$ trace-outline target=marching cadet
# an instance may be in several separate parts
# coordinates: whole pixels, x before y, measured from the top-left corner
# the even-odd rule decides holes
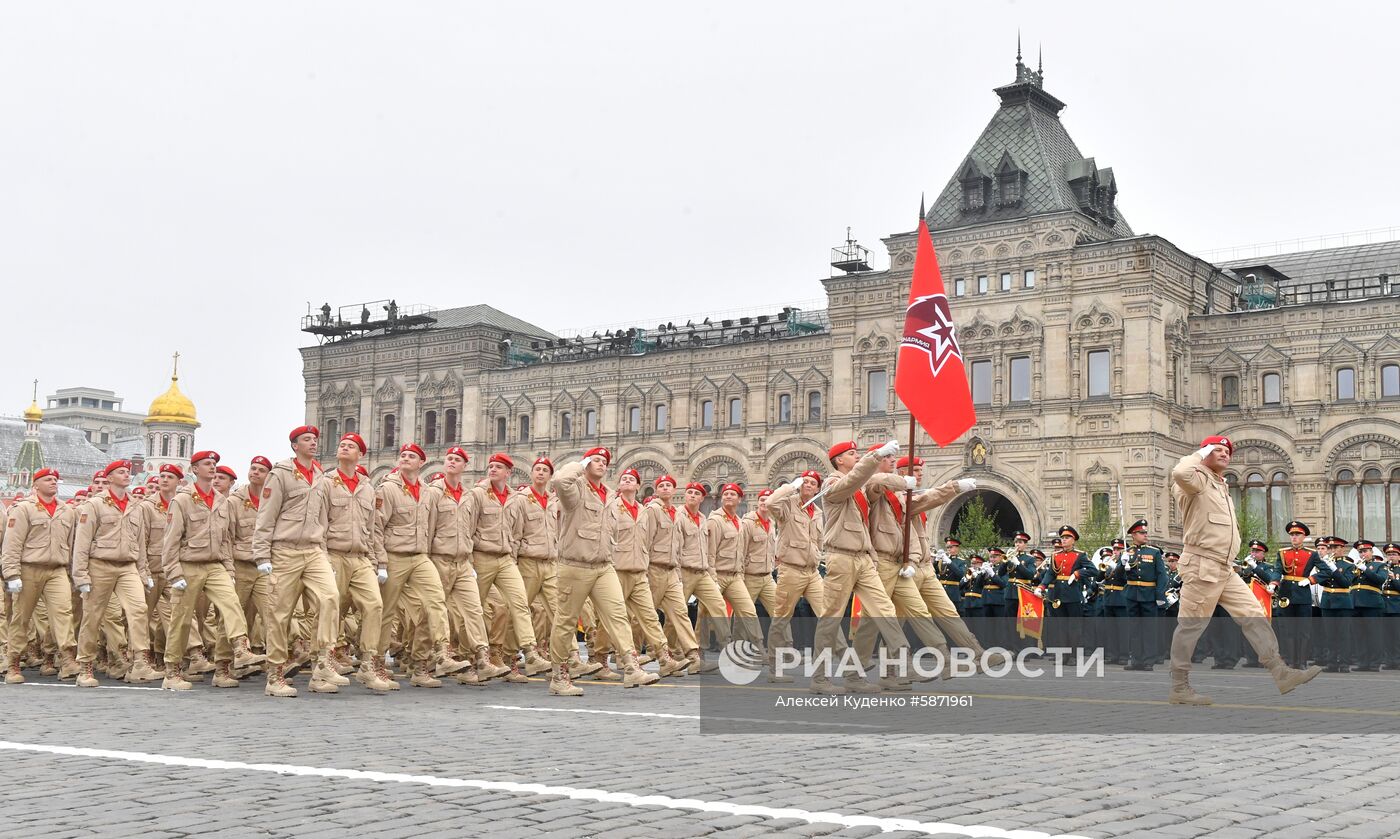
[[[493,664],[490,659],[489,640],[476,572],[472,565],[472,494],[461,480],[470,458],[463,448],[453,445],[445,454],[443,476],[429,486],[427,503],[432,507],[429,559],[436,570],[444,593],[444,607],[448,616],[449,637],[455,650],[453,656],[468,660],[468,666],[453,676],[458,683],[471,686],[483,686],[490,680],[512,673],[510,666]],[[389,625],[391,615],[385,614],[385,626]]]
[[[1385,604],[1384,639],[1386,663],[1382,666],[1388,670],[1400,669],[1400,544],[1392,543],[1385,544],[1384,551],[1388,564],[1386,568],[1387,576],[1383,588]]]
[[[1011,647],[1011,639],[1007,634],[1006,613],[1006,598],[1010,583],[1011,564],[1002,548],[993,546],[988,549],[989,559],[985,572],[987,577],[982,589],[983,606],[987,630],[986,640],[990,646],[1007,648]]]
[[[648,582],[654,606],[664,617],[663,630],[670,645],[679,658],[686,661],[688,674],[712,672],[718,668],[717,663],[704,661],[687,611],[683,585],[676,555],[677,532],[676,525],[676,508],[672,503],[677,485],[675,477],[664,474],[654,480],[654,494],[642,510],[640,519],[641,537],[645,542],[648,565]]]
[[[273,618],[269,577],[258,572],[252,550],[252,544],[262,490],[271,468],[270,460],[262,456],[255,456],[251,461],[248,470],[248,483],[233,489],[229,496],[229,539],[233,561],[235,590],[243,610],[245,623],[249,631],[251,645],[255,625],[260,617],[264,639]]]
[[[835,472],[828,476],[823,487],[825,512],[822,547],[827,553],[824,603],[816,608],[818,623],[814,650],[827,652],[834,659],[844,646],[841,623],[853,595],[860,598],[863,612],[861,622],[873,622],[891,653],[898,653],[908,645],[896,618],[894,606],[885,590],[875,565],[875,550],[870,538],[869,501],[863,489],[880,468],[882,458],[898,454],[900,444],[892,440],[861,457],[853,441],[839,442],[828,450],[828,459]],[[833,684],[828,673],[817,672],[810,683],[810,691],[819,694],[842,694],[848,691],[872,692],[881,689],[855,673],[846,675],[844,687]]]
[[[270,471],[261,493],[252,546],[258,572],[269,576],[273,619],[265,629],[267,660],[265,695],[276,697],[296,697],[296,689],[288,683],[286,670],[293,613],[304,594],[309,594],[316,610],[313,650],[318,662],[326,657],[339,636],[339,607],[333,570],[325,554],[321,512],[316,505],[319,499],[311,491],[322,470],[316,459],[319,447],[319,430],[313,426],[299,426],[290,432],[289,441],[293,456],[278,462]],[[336,692],[334,683],[312,680],[312,692]]]
[[[739,635],[760,647],[764,646],[754,601],[749,595],[744,579],[744,558],[741,553],[740,524],[736,511],[745,491],[737,483],[727,483],[721,489],[721,507],[710,514],[705,524],[705,541],[708,566],[724,600],[732,610],[733,621]],[[712,619],[723,623],[726,611],[722,610],[718,613],[708,612]]]
[[[103,472],[108,486],[98,495],[89,497],[77,510],[78,518],[74,536],[72,583],[83,599],[83,615],[78,639],[79,687],[97,687],[98,682],[93,673],[98,637],[110,603],[114,598],[125,614],[131,641],[133,664],[126,678],[132,682],[152,682],[160,676],[152,666],[144,588],[153,586],[146,565],[146,535],[140,502],[135,502],[127,492],[131,473],[131,462],[118,459],[109,464]]]
[[[361,479],[356,467],[368,448],[358,433],[343,434],[337,444],[336,469],[323,473],[313,488],[313,505],[319,512],[321,529],[324,533],[326,556],[335,576],[339,606],[338,619],[342,633],[346,614],[352,603],[358,615],[358,645],[360,662],[354,678],[375,693],[399,689],[383,660],[381,640],[383,609],[380,587],[387,579],[387,572],[377,567],[376,495],[367,479]],[[318,675],[313,669],[313,682],[328,682],[336,686],[350,684],[340,671],[352,665],[344,646],[336,646],[318,666],[322,669]],[[345,640],[338,635],[337,641],[343,644]]]
[[[772,617],[776,611],[776,586],[774,578],[776,563],[776,536],[774,524],[766,504],[773,493],[772,489],[763,489],[758,494],[756,508],[745,513],[741,520],[740,540],[745,584],[750,601],[756,605],[761,603],[770,620],[770,635]],[[783,635],[779,641],[785,646],[791,646],[791,635]],[[770,648],[768,652],[771,659],[773,652]]]
[[[163,666],[169,624],[171,596],[167,589],[162,560],[164,537],[170,514],[170,506],[184,476],[183,470],[175,464],[162,464],[154,478],[155,482],[145,497],[141,511],[144,521],[148,570],[152,584],[146,591],[149,633],[153,650]],[[195,646],[180,653],[189,653],[191,660],[190,672],[196,675],[212,672],[215,668],[197,647],[202,641],[196,628]]]
[[[1230,462],[1234,444],[1224,436],[1206,437],[1200,449],[1181,458],[1172,470],[1173,498],[1182,517],[1185,553],[1179,564],[1182,579],[1178,623],[1171,646],[1171,687],[1168,698],[1170,704],[1210,705],[1211,699],[1195,692],[1188,682],[1194,647],[1219,602],[1237,621],[1264,666],[1269,669],[1281,694],[1286,694],[1315,677],[1321,669],[1296,670],[1288,667],[1279,656],[1276,638],[1265,617],[1263,607],[1230,567],[1240,545],[1239,529],[1224,473]]]
[[[1166,603],[1166,586],[1169,577],[1162,556],[1162,549],[1148,543],[1147,520],[1140,518],[1128,530],[1128,537],[1134,544],[1126,551],[1123,579],[1125,585],[1123,596],[1127,603],[1127,670],[1151,670],[1158,659],[1158,617]]]
[[[197,451],[190,457],[194,481],[187,491],[178,492],[170,505],[169,522],[164,534],[163,569],[171,594],[171,612],[165,656],[165,674],[162,690],[191,690],[191,684],[183,678],[183,660],[192,621],[196,619],[197,604],[205,597],[218,616],[215,646],[216,669],[211,683],[218,688],[235,688],[239,686],[231,667],[248,668],[265,660],[265,656],[255,654],[249,649],[246,624],[233,582],[231,548],[226,541],[229,528],[227,499],[216,492],[212,483],[219,457],[215,451]]]
[[[31,483],[33,494],[9,507],[0,550],[0,573],[5,581],[5,593],[11,598],[5,683],[10,684],[24,683],[20,662],[28,642],[36,605],[42,603],[61,663],[59,679],[76,677],[80,668],[75,658],[76,640],[73,623],[72,598],[67,569],[71,553],[76,515],[74,509],[58,504],[57,493],[60,476],[56,469],[44,468],[35,471]]]
[[[444,590],[440,576],[428,555],[434,530],[432,496],[420,482],[420,471],[426,460],[425,452],[414,442],[406,442],[400,446],[397,468],[385,477],[376,490],[378,567],[385,570],[383,589],[383,620],[380,639],[402,604],[405,619],[400,626],[414,625],[418,634],[412,645],[413,666],[410,684],[415,687],[436,688],[443,684],[435,676],[452,675],[468,668],[469,662],[457,660],[448,653],[449,628]],[[407,651],[411,639],[405,636],[402,640]]]
[[[820,489],[823,477],[816,470],[807,470],[793,481],[778,488],[766,500],[766,507],[779,527],[775,557],[778,574],[775,589],[775,609],[772,614],[768,641],[770,652],[785,644],[791,646],[791,620],[799,600],[805,598],[814,609],[825,602],[823,579],[819,571],[821,559],[820,547],[823,525],[823,513],[812,501]],[[792,677],[770,674],[769,682],[790,682]]]
[[[229,466],[220,464],[216,467],[216,471],[212,483],[214,490],[222,496],[228,496],[237,480],[237,473]]]
[[[1089,580],[1096,575],[1096,570],[1085,552],[1075,549],[1079,534],[1072,525],[1061,525],[1058,536],[1061,547],[1050,559],[1042,575],[1038,592],[1043,596],[1049,591],[1049,608],[1047,612],[1047,629],[1055,629],[1056,645],[1073,646],[1079,640],[1082,627],[1078,625],[1084,614],[1085,588]],[[1064,623],[1049,619],[1049,615],[1063,619]]]
[[[636,497],[640,484],[640,474],[636,469],[628,468],[619,475],[617,494],[606,504],[606,528],[612,535],[612,560],[628,617],[640,625],[644,639],[658,663],[661,676],[684,677],[691,662],[674,660],[667,649],[666,640],[656,616],[656,609],[648,578],[648,555],[649,541],[641,525],[641,506]],[[627,648],[626,639],[612,639],[619,649],[614,651],[619,655]]]
[[[1374,542],[1362,539],[1353,544],[1359,555],[1359,561],[1355,564],[1356,574],[1351,587],[1355,621],[1354,640],[1358,671],[1379,672],[1383,653],[1381,621],[1384,613],[1384,604],[1382,587],[1389,576],[1384,561],[1374,556]]]
[[[1311,534],[1308,525],[1294,519],[1285,526],[1292,547],[1280,551],[1277,563],[1282,579],[1278,591],[1279,596],[1278,625],[1285,660],[1293,667],[1300,668],[1307,666],[1311,651],[1312,600],[1311,577],[1314,569],[1322,564],[1321,555],[1305,545],[1305,538]]]
[[[554,464],[546,457],[538,457],[531,466],[531,483],[519,489],[507,502],[506,509],[512,549],[525,590],[526,601],[532,605],[542,601],[546,627],[542,632],[536,624],[536,646],[544,645],[547,654],[558,597],[557,579],[558,501],[549,491],[548,484],[554,473]],[[602,668],[597,662],[591,661],[586,665],[580,662],[577,646],[572,644],[568,650],[571,674],[575,677],[596,672]],[[511,643],[519,646],[518,638]]]
[[[496,452],[488,458],[487,480],[470,488],[469,532],[472,545],[472,567],[475,572],[480,601],[485,604],[492,587],[496,589],[503,600],[520,656],[517,663],[517,649],[510,650],[507,659],[516,677],[507,676],[507,680],[520,681],[518,670],[522,666],[526,677],[548,672],[551,664],[537,653],[531,611],[524,583],[513,555],[505,508],[513,492],[507,484],[514,462],[506,453]]]
[[[1347,541],[1333,535],[1326,539],[1332,554],[1323,557],[1321,565],[1314,567],[1311,576],[1312,582],[1322,587],[1321,602],[1321,630],[1324,662],[1328,673],[1350,673],[1351,641],[1348,624],[1353,611],[1351,588],[1355,575],[1355,566],[1349,561]]]
[[[630,687],[653,684],[661,678],[640,668],[635,650],[631,649],[631,633],[617,575],[610,562],[606,516],[607,489],[603,482],[612,455],[606,448],[598,447],[589,450],[581,461],[565,465],[550,479],[550,487],[558,497],[561,509],[559,528],[559,598],[550,646],[553,672],[548,691],[553,695],[578,696],[584,691],[573,684],[568,669],[568,654],[585,601],[592,601],[599,622],[613,643],[627,652],[618,652],[624,667],[623,686]]]
[[[696,638],[707,638],[713,630],[721,647],[727,646],[730,640],[729,622],[724,617],[726,613],[724,601],[716,575],[709,561],[710,553],[706,545],[706,525],[699,508],[706,495],[704,485],[690,481],[685,489],[683,510],[676,518],[673,539],[677,564],[680,568],[683,596],[688,600],[692,595],[697,599],[698,611],[705,616],[697,620]],[[696,659],[692,658],[691,671],[696,672]]]
[[[946,559],[940,559],[935,562],[935,571],[947,597],[959,615],[963,615],[965,605],[962,600],[961,591],[961,581],[965,575],[966,567],[964,562],[959,556],[961,544],[958,538],[950,536],[945,539],[945,549]]]

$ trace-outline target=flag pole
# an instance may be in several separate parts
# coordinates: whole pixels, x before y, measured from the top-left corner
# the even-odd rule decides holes
[[[912,504],[913,500],[913,487],[906,487],[906,494],[903,526],[904,550],[903,565],[910,565]],[[915,441],[916,425],[914,416],[911,410],[909,421],[909,443],[908,452],[910,476],[914,475],[916,462],[915,453]]]

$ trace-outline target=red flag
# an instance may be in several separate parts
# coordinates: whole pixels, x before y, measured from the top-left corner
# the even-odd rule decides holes
[[[897,360],[895,391],[919,424],[940,447],[950,444],[975,424],[976,415],[940,269],[921,205],[916,252],[903,336]]]
[[[1272,596],[1266,586],[1257,579],[1251,579],[1251,591],[1260,603],[1267,618],[1271,619],[1272,615]]]
[[[1020,639],[1029,637],[1038,640],[1042,638],[1045,613],[1045,606],[1044,599],[1028,588],[1016,585],[1017,596],[1016,630]]]

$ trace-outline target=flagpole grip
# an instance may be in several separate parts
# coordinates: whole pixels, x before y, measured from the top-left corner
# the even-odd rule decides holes
[[[911,532],[913,488],[906,488],[906,495],[903,528],[904,548],[903,565],[910,565]],[[915,463],[915,440],[916,428],[915,419],[911,410],[909,421],[909,445],[908,452],[910,475],[914,475]]]

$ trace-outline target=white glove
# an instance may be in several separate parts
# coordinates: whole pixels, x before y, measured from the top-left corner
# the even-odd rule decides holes
[[[586,456],[579,461],[580,464],[586,468],[592,463],[593,457],[591,456]]]
[[[1166,605],[1166,601],[1164,600],[1157,600],[1155,604],[1159,607],[1165,607]]]
[[[1246,560],[1247,566],[1252,569],[1257,568],[1257,562],[1252,556],[1248,556]]]
[[[1216,448],[1216,444],[1208,444],[1199,449],[1197,453],[1203,460],[1206,457]]]
[[[387,582],[388,578],[388,573],[386,569],[378,569],[377,573],[377,577],[379,584],[383,585]]]
[[[187,589],[188,585],[187,581],[182,578],[171,584],[171,589],[178,591],[183,591]]]
[[[906,489],[913,490],[918,487],[918,478],[911,476],[905,476],[904,479]]]
[[[21,591],[23,587],[22,579],[18,578],[6,581],[6,590],[10,593],[17,593]]]
[[[144,582],[145,588],[148,590],[153,590],[154,586],[154,582],[153,578],[147,577]]]
[[[79,594],[84,595],[90,593],[92,587],[88,584],[83,584],[78,587]]]
[[[1045,590],[1043,586],[1038,586],[1035,588],[1035,592],[1039,597],[1044,598],[1045,594]]]
[[[1277,584],[1272,582],[1267,585],[1266,589],[1271,593],[1275,592],[1277,588]]]
[[[788,486],[792,487],[795,490],[800,490],[804,484],[805,478],[799,476],[799,477],[790,482],[789,482]]]
[[[960,479],[956,481],[960,492],[967,492],[975,490],[977,486],[975,479]]]
[[[272,565],[269,561],[257,564],[256,569],[260,574],[267,575],[271,573],[272,569]]]
[[[907,579],[911,578],[915,575],[916,571],[915,567],[911,565],[903,565],[898,573],[899,577]]]
[[[898,454],[900,450],[900,446],[897,440],[890,440],[874,451],[880,457],[887,457]]]

